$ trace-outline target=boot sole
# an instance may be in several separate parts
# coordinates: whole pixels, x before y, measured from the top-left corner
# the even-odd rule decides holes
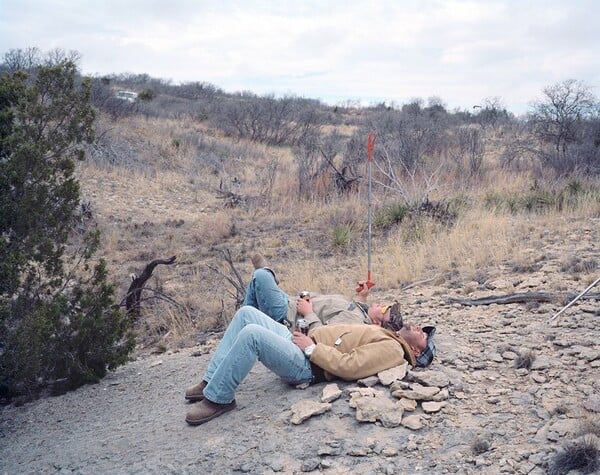
[[[191,420],[186,417],[186,422],[190,425],[194,426],[196,425],[200,425],[213,419],[223,414],[232,410],[236,407],[235,401],[231,404],[214,413],[207,417],[200,419]]]

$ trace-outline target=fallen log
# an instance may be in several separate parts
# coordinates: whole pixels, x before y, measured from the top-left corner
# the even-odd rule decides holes
[[[498,304],[527,303],[528,302],[556,302],[561,303],[570,301],[578,295],[572,292],[565,293],[557,292],[526,292],[524,293],[517,293],[495,296],[490,296],[472,299],[444,296],[443,299],[446,304],[453,304],[455,303],[467,306],[472,306]],[[580,297],[583,299],[596,300],[600,300],[600,293],[593,293]]]

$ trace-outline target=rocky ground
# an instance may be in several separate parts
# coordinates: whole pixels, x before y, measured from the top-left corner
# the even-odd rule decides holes
[[[381,375],[381,382],[366,380],[361,388],[355,383],[320,384],[301,390],[286,386],[259,364],[239,388],[235,410],[204,425],[192,428],[183,421],[189,405],[183,400],[183,389],[197,381],[208,364],[212,343],[178,352],[141,358],[109,374],[103,381],[64,395],[0,409],[0,474],[117,473],[129,474],[244,473],[259,474],[317,472],[336,474],[501,473],[546,474],[555,456],[586,433],[589,441],[600,434],[600,300],[580,300],[551,323],[547,322],[566,302],[562,301],[473,306],[450,302],[447,297],[471,298],[534,291],[560,293],[581,291],[599,275],[600,219],[574,226],[568,236],[549,232],[536,236],[526,257],[530,265],[509,264],[493,271],[484,282],[467,282],[452,288],[427,282],[404,291],[402,304],[407,319],[437,325],[438,355],[430,368],[412,370],[400,381],[392,374]]]

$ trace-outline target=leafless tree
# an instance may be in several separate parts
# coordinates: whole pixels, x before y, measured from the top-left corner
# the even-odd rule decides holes
[[[456,145],[452,152],[452,155],[457,163],[461,164],[466,162],[468,170],[470,176],[474,176],[480,173],[485,151],[485,135],[484,130],[479,126],[474,124],[472,125],[458,127],[455,132]]]
[[[250,93],[242,93],[221,102],[215,109],[213,122],[230,135],[272,145],[295,145],[308,130],[319,125],[318,102],[294,97],[276,98],[272,96],[260,97]]]
[[[81,61],[81,55],[77,50],[72,50],[66,51],[60,48],[55,48],[48,51],[44,56],[43,60],[46,66],[53,66],[58,64],[66,60],[71,61],[76,64],[79,64]]]
[[[298,145],[294,149],[294,155],[297,166],[298,174],[298,194],[299,198],[304,200],[312,198],[316,195],[320,194],[317,189],[317,178],[321,175],[324,168],[322,155],[320,152],[320,136],[314,131],[304,135],[299,141]]]
[[[589,86],[580,81],[570,79],[543,89],[544,98],[533,103],[533,110],[529,117],[529,122],[532,127],[533,132],[540,142],[539,154],[543,163],[550,166],[559,173],[569,173],[579,164],[588,160],[597,165],[598,157],[598,145],[591,147],[585,147],[585,141],[589,136],[590,121],[597,121],[600,111],[600,107]],[[584,158],[579,155],[585,148],[589,148],[588,153],[594,153],[590,156]],[[578,154],[572,154],[572,149],[577,149]]]
[[[9,72],[13,72],[20,70],[27,72],[32,71],[42,63],[42,53],[40,49],[36,47],[29,47],[24,49],[11,49],[4,54],[3,61],[4,65],[7,67]]]
[[[484,127],[490,127],[494,130],[499,124],[509,122],[512,116],[507,111],[500,97],[496,96],[490,97],[484,99],[481,106],[474,106],[478,110],[476,117],[479,124]]]
[[[443,166],[442,162],[433,165],[424,163],[408,168],[402,161],[398,162],[393,152],[391,154],[384,143],[378,147],[379,150],[374,161],[375,168],[379,173],[373,180],[374,184],[398,196],[409,206],[427,201],[429,194],[437,188],[441,170]]]
[[[34,72],[39,66],[54,66],[64,61],[71,61],[76,64],[80,63],[81,57],[80,53],[74,50],[66,51],[59,48],[55,48],[44,53],[38,47],[30,47],[23,49],[11,49],[6,52],[3,57],[3,65],[10,73],[19,70],[30,73]]]

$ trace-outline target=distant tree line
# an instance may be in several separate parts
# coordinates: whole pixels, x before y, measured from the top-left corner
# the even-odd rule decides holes
[[[437,165],[444,159],[451,159],[460,175],[476,178],[483,172],[484,159],[494,135],[503,137],[502,141],[494,140],[494,149],[503,148],[502,159],[506,166],[527,166],[561,175],[576,173],[595,175],[599,173],[599,104],[590,87],[572,78],[543,89],[542,98],[532,102],[529,113],[523,117],[516,117],[506,109],[498,97],[486,98],[469,110],[448,110],[441,98],[414,99],[403,105],[376,104],[370,107],[328,106],[317,100],[291,96],[258,95],[248,92],[227,93],[215,85],[201,81],[178,84],[144,74],[116,74],[92,78],[91,103],[114,118],[138,114],[150,117],[190,118],[208,123],[229,137],[272,145],[293,147],[298,165],[299,194],[304,196],[318,184],[328,180],[334,186],[324,193],[348,192],[360,177],[364,162],[366,133],[377,131],[378,185],[401,194],[407,199],[412,196],[401,183],[426,176],[432,187]],[[13,70],[18,67],[26,69],[39,60],[39,53],[34,49],[8,51],[2,67]],[[115,93],[119,88],[138,92],[139,100],[132,103],[116,99]],[[346,125],[344,136],[327,126]],[[79,58],[77,52],[70,52],[70,57]]]
[[[102,109],[114,112],[115,117],[128,114],[144,114],[150,116],[188,117],[209,122],[228,136],[279,146],[293,146],[300,162],[304,159],[311,161],[303,165],[302,177],[315,176],[327,172],[338,178],[344,169],[349,180],[359,175],[359,167],[364,159],[364,140],[368,131],[377,131],[380,157],[385,173],[381,181],[391,183],[400,175],[414,175],[425,162],[448,156],[470,176],[480,173],[491,132],[502,128],[505,139],[504,161],[508,165],[527,160],[559,175],[574,173],[600,174],[599,153],[599,102],[589,86],[577,80],[569,79],[543,89],[542,98],[532,102],[528,115],[517,117],[507,110],[499,97],[486,98],[469,110],[449,111],[440,98],[414,99],[400,106],[388,106],[382,103],[360,108],[326,105],[317,100],[290,96],[257,95],[249,92],[229,93],[207,82],[192,82],[177,85],[145,75],[120,74],[93,79],[92,103]],[[153,91],[148,100],[134,105],[114,102],[110,93],[115,88],[128,88],[139,92]],[[345,124],[356,131],[349,136],[329,136],[323,130],[324,124],[333,125]]]
[[[270,145],[295,147],[300,161],[303,155],[319,162],[300,167],[314,179],[327,171],[339,179],[342,169],[349,179],[358,176],[360,164],[364,157],[364,142],[367,131],[377,130],[383,184],[389,184],[402,175],[415,176],[426,161],[432,162],[441,157],[449,157],[471,177],[480,173],[490,133],[502,127],[505,138],[505,164],[510,165],[524,160],[536,161],[542,169],[553,170],[557,175],[572,173],[598,174],[600,166],[598,162],[599,110],[598,100],[584,83],[572,79],[544,88],[542,98],[531,103],[531,109],[525,117],[516,117],[505,109],[499,97],[486,98],[469,110],[448,111],[441,98],[414,99],[400,106],[388,106],[382,103],[358,109],[340,106],[330,107],[317,100],[291,96],[277,97],[270,95],[260,96],[249,92],[227,93],[215,85],[201,81],[178,84],[144,74],[115,74],[92,78],[91,104],[115,117],[137,114],[156,117],[190,117],[196,120],[206,121],[230,137],[264,143]],[[39,49],[29,48],[24,50],[12,50],[5,54],[3,70],[27,69],[43,60]],[[347,137],[327,137],[331,132],[323,133],[324,124],[337,125],[344,123],[356,132]],[[115,90],[128,89],[138,92],[140,99],[135,104],[115,99]],[[57,50],[44,57],[46,61],[66,53]],[[75,61],[79,60],[78,52],[69,52],[68,56]]]

